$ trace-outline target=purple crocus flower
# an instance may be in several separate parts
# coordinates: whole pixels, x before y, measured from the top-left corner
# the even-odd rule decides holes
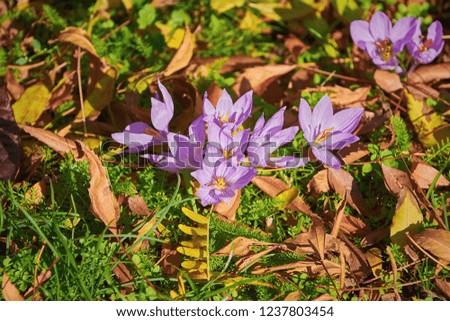
[[[231,132],[231,126],[225,126],[221,127],[215,122],[208,123],[208,143],[206,149],[204,164],[212,167],[218,162],[225,162],[229,165],[237,165],[245,160],[244,152],[247,146],[250,134],[250,130],[248,129]]]
[[[143,158],[147,158],[156,167],[169,172],[177,172],[186,169],[194,170],[201,167],[203,157],[205,140],[205,123],[201,117],[199,117],[189,126],[189,137],[180,134],[168,133],[167,140],[170,152],[166,152],[161,155],[149,154],[142,155]]]
[[[221,96],[218,101],[216,107],[214,107],[207,97],[206,92],[205,95],[203,109],[206,123],[215,122],[221,127],[224,126],[230,126],[232,131],[238,128],[250,115],[252,107],[252,92],[251,90],[242,96],[233,104],[232,99],[225,89],[224,89]]]
[[[173,116],[174,112],[174,105],[171,97],[168,91],[158,80],[158,85],[163,97],[163,101],[159,100],[158,94],[156,94],[156,98],[151,98],[151,103],[152,105],[150,118],[154,128],[143,122],[137,122],[129,124],[125,129],[124,132],[113,133],[112,138],[116,141],[129,147],[128,152],[138,152],[144,150],[153,144],[160,144],[166,141],[169,130],[169,123]]]
[[[313,153],[320,162],[336,169],[340,168],[341,164],[338,158],[329,151],[332,150],[339,150],[346,146],[359,140],[359,138],[352,133],[358,124],[363,114],[364,108],[351,108],[340,111],[333,115],[333,109],[331,101],[328,95],[324,95],[312,111],[307,101],[301,98],[299,112],[299,120],[300,126],[304,133],[304,137],[310,146]]]
[[[401,19],[393,26],[387,15],[382,12],[376,12],[372,17],[370,22],[359,20],[353,21],[350,26],[351,37],[358,47],[366,52],[372,59],[374,64],[383,69],[393,69],[398,73],[402,72],[398,61],[397,56],[410,41],[416,27],[417,20],[413,17],[406,17]]]
[[[256,123],[249,141],[247,152],[248,158],[251,166],[260,167],[278,167],[293,168],[302,166],[307,163],[307,158],[296,158],[291,156],[287,156],[276,158],[270,158],[270,155],[281,146],[286,144],[292,141],[298,131],[299,127],[297,126],[293,126],[286,129],[282,129],[284,121],[284,113],[287,107],[283,107],[278,111],[265,123],[264,114],[262,114]]]
[[[234,197],[235,191],[240,189],[247,185],[257,173],[257,170],[252,167],[236,166],[229,166],[224,162],[215,167],[205,166],[200,169],[193,172],[190,174],[200,183],[200,187],[198,191],[198,195],[203,206],[206,206],[210,204],[217,204],[224,200],[227,204]]]
[[[433,22],[429,27],[427,33],[426,37],[422,35],[421,26],[421,21],[422,20],[418,19],[416,25],[415,31],[410,42],[409,42],[407,46],[408,50],[411,54],[417,64],[427,64],[434,60],[438,56],[442,50],[444,46],[443,35],[443,29],[442,24],[438,21]]]

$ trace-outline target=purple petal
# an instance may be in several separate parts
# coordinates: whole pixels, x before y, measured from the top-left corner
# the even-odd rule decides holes
[[[252,136],[256,136],[254,137],[260,136],[264,127],[265,122],[264,115],[263,113],[258,119],[254,127],[252,134]]]
[[[333,150],[339,150],[359,140],[359,137],[350,133],[336,133],[334,134],[333,134],[329,137],[323,142],[322,142],[321,146],[325,146],[326,149]]]
[[[333,116],[333,109],[331,100],[328,95],[324,95],[319,101],[316,105],[313,110],[312,117],[312,124],[314,131],[317,131],[314,136],[318,134],[321,131],[330,128],[329,124]]]
[[[152,107],[151,110],[151,118],[153,126],[158,130],[168,132],[168,127],[169,123],[173,116],[174,112],[174,108],[172,99],[166,88],[158,81],[158,86],[162,93],[164,100],[164,102],[158,100],[152,97],[151,100]]]
[[[215,107],[212,104],[207,97],[207,93],[205,92],[204,96],[203,113],[210,116],[214,116],[216,111]]]
[[[282,156],[284,157],[274,158],[270,158],[269,162],[268,162],[270,166],[274,167],[287,168],[296,168],[304,166],[305,164],[309,162],[309,158],[299,158],[292,156]]]
[[[330,125],[333,129],[333,132],[340,132],[351,133],[357,127],[364,112],[364,108],[349,108],[340,111],[335,114],[332,118]]]
[[[189,127],[189,135],[193,141],[198,142],[199,142],[203,145],[205,143],[206,137],[206,124],[203,118],[203,116],[200,116],[192,122],[192,123]]]
[[[111,135],[114,140],[129,147],[129,152],[134,153],[143,150],[148,147],[149,144],[154,143],[154,137],[143,132],[147,129],[153,130],[149,125],[143,122],[136,122],[128,125],[123,132],[114,133]]]
[[[253,92],[254,91],[250,90],[239,98],[235,103],[234,105],[234,109],[237,113],[237,117],[239,118],[235,120],[240,124],[241,124],[250,116],[252,108],[253,99],[252,98]]]
[[[195,171],[191,173],[192,178],[193,177],[199,182],[201,186],[205,186],[212,183],[213,177],[213,176],[212,172],[204,167],[203,168]]]
[[[392,24],[390,20],[387,16],[387,15],[380,11],[377,11],[372,17],[369,24],[369,28],[370,32],[375,40],[376,41],[380,41],[384,40],[388,38],[391,32],[392,26]]]
[[[200,199],[203,206],[206,206],[212,204],[216,204],[220,203],[220,199],[219,199],[215,196],[214,189],[202,187],[198,190],[198,196]]]
[[[226,163],[224,162],[222,162],[213,170],[215,175],[215,177],[222,178],[226,178],[228,179],[227,175],[226,175],[228,171],[228,167]]]
[[[300,128],[297,126],[292,126],[292,127],[287,128],[280,131],[275,134],[271,137],[270,136],[270,141],[274,143],[274,145],[275,149],[280,148],[279,147],[292,141]]]
[[[332,167],[335,169],[339,169],[341,165],[341,164],[338,158],[326,149],[324,148],[319,149],[315,148],[312,148],[312,151],[316,158],[324,164],[328,166]]]
[[[301,128],[304,133],[305,138],[308,142],[313,140],[312,119],[312,113],[311,108],[308,103],[305,99],[300,99],[299,113],[298,117],[299,123]]]
[[[365,21],[359,20],[357,20],[352,22],[350,26],[350,30],[351,36],[353,40],[358,47],[363,50],[366,50],[366,42],[375,42],[375,40],[369,30],[369,23]]]
[[[233,104],[232,100],[230,96],[225,89],[222,92],[222,94],[217,103],[216,110],[216,116],[218,113],[219,117],[223,117],[227,115],[230,117],[232,113],[232,108]]]
[[[270,134],[272,135],[282,129],[284,121],[284,113],[287,107],[283,107],[278,111],[269,119],[265,125],[263,130],[262,135]]]
[[[234,172],[231,173],[228,178],[231,183],[231,187],[234,189],[240,189],[249,184],[252,179],[256,176],[257,172],[256,168],[250,167],[239,166],[235,168]]]
[[[403,50],[404,46],[410,42],[413,35],[417,28],[418,19],[411,17],[406,17],[399,20],[394,26],[390,35],[390,38],[393,44],[393,55],[395,55]]]

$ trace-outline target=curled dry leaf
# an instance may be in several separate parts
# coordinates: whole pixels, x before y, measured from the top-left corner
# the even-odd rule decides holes
[[[211,255],[216,256],[229,256],[230,254],[234,257],[239,257],[248,255],[253,253],[252,247],[263,246],[268,246],[273,245],[272,243],[257,241],[248,238],[242,237],[238,237],[232,241],[227,245],[223,248]]]
[[[67,42],[80,47],[96,57],[98,57],[96,50],[91,41],[85,30],[76,27],[70,26],[63,30],[58,36],[55,40],[48,41],[51,44],[55,42],[60,41]]]
[[[235,220],[235,216],[240,203],[241,196],[241,192],[242,191],[238,190],[233,197],[228,204],[223,201],[220,203],[213,206],[213,210],[217,213],[226,218],[226,220],[231,222]]]
[[[110,188],[110,183],[106,171],[97,155],[83,143],[79,142],[89,164],[90,180],[89,194],[91,201],[91,205],[90,209],[94,216],[98,218],[109,228],[112,233],[117,234],[117,224],[120,214],[119,205]]]
[[[19,129],[16,124],[13,112],[11,108],[10,100],[6,88],[0,87],[0,160],[1,164],[0,173],[0,180],[6,180],[14,178],[16,174],[20,161],[20,142]]]
[[[403,88],[403,85],[398,74],[384,70],[377,69],[374,75],[374,79],[377,85],[381,87],[385,92],[390,93],[399,90]]]
[[[20,293],[16,286],[10,281],[9,276],[5,273],[3,274],[2,285],[2,294],[6,301],[24,301],[24,298]]]
[[[271,197],[274,197],[286,190],[289,189],[289,186],[279,179],[272,176],[257,176],[252,179],[252,183],[255,185]],[[303,200],[299,195],[293,201],[286,209],[302,212],[309,215],[315,215],[310,209],[309,207]]]
[[[348,204],[357,211],[360,215],[367,216],[371,216],[372,213],[367,206],[364,201],[364,199],[351,174],[346,171],[342,169],[338,170],[332,168],[328,168],[328,178],[331,188],[335,190],[339,194],[343,197],[346,197]]]
[[[439,289],[446,297],[449,301],[450,299],[450,283],[440,279],[435,279],[436,285]]]
[[[383,177],[385,185],[389,192],[398,195],[404,186],[406,186],[412,189],[412,186],[409,175],[406,172],[381,164],[382,171],[383,173]]]
[[[162,245],[160,265],[164,274],[170,277],[175,277],[178,273],[178,269],[180,268],[182,260],[183,260],[181,255],[174,246],[171,245],[169,240],[166,240]]]
[[[62,137],[47,130],[30,126],[23,125],[18,126],[23,130],[30,135],[48,146],[54,150],[58,153],[63,156],[68,153],[72,153],[77,161],[83,160],[87,159],[80,147],[72,140]]]
[[[338,151],[338,154],[343,160],[346,164],[351,164],[365,156],[369,154],[368,145],[364,143],[358,142],[356,142]]]
[[[320,258],[323,261],[325,257],[325,244],[326,236],[325,229],[322,222],[316,219],[313,219],[312,222],[309,233],[310,236],[309,241],[316,253]]]
[[[412,235],[412,238],[423,248],[428,251],[433,255],[445,261],[450,262],[450,232],[445,230],[439,229],[426,229],[425,231],[415,235]]]
[[[369,92],[371,88],[369,87],[361,87],[354,90],[344,87],[337,85],[333,86],[323,86],[315,88],[310,88],[305,91],[314,91],[327,92],[332,101],[334,107],[335,106],[356,107],[360,107],[365,104]]]
[[[146,216],[151,216],[151,212],[150,212],[146,203],[143,197],[139,195],[135,195],[133,196],[128,198],[128,205],[131,211],[139,215]]]
[[[408,74],[408,80],[407,78],[409,84],[425,83],[434,82],[438,82],[438,81],[450,78],[450,63],[446,63],[436,64],[432,64],[418,67],[414,72]]]
[[[415,197],[408,187],[404,186],[400,191],[398,200],[390,229],[390,233],[391,241],[402,246],[406,245],[408,242],[406,234],[408,232],[412,235],[419,232],[421,226],[423,221],[423,216]]]
[[[439,173],[438,170],[427,164],[422,162],[414,162],[412,169],[412,176],[420,188],[424,188],[425,189],[429,188],[432,183],[436,177]],[[442,187],[449,186],[450,183],[441,173],[438,179],[435,186],[438,187]]]
[[[186,67],[189,63],[192,57],[194,52],[196,39],[195,40],[195,35],[191,33],[190,29],[186,26],[185,34],[183,40],[183,41],[172,59],[167,67],[163,73],[165,76],[169,76],[182,69]]]
[[[310,193],[316,195],[321,195],[321,194],[329,192],[330,188],[328,181],[328,173],[326,169],[324,169],[315,174],[312,179],[308,182],[307,187],[308,193]]]
[[[263,267],[252,270],[252,274],[258,275],[262,275],[272,273],[278,271],[283,271],[287,273],[295,273],[306,272],[310,277],[314,277],[327,275],[334,276],[341,274],[341,268],[339,264],[328,260],[324,260],[323,262],[312,261],[302,261],[291,263],[270,267]]]
[[[263,66],[259,66],[246,69],[241,75],[239,75],[233,87],[234,92],[239,96],[252,89],[254,90],[255,94],[262,96],[266,91],[266,90],[275,80],[293,70],[296,68],[296,65],[267,65]]]
[[[6,87],[8,91],[11,95],[14,100],[17,101],[21,96],[24,93],[25,89],[21,84],[19,84],[11,70],[7,70],[6,74],[4,80],[5,78]]]

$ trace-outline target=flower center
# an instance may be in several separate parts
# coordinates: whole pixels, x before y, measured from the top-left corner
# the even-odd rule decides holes
[[[384,60],[382,61],[388,62],[390,59],[392,55],[392,45],[390,41],[386,39],[382,41],[377,41],[375,44],[378,49],[378,52],[379,56]]]
[[[232,157],[234,153],[232,149],[230,150],[224,149],[223,151],[223,155],[225,159],[228,159]]]
[[[315,141],[315,143],[319,143],[325,140],[333,134],[331,133],[334,129],[332,126],[332,128],[326,129],[319,133],[316,138]]]
[[[420,52],[424,52],[428,50],[433,44],[433,41],[429,39],[428,38],[425,42],[421,41],[421,43],[419,49]]]
[[[225,179],[220,177],[221,178],[216,178],[216,183],[215,185],[217,189],[222,190],[226,188],[226,184]]]

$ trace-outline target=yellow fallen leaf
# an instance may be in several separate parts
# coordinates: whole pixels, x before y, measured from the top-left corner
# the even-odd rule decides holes
[[[49,41],[50,44],[56,41],[61,41],[68,42],[75,45],[80,47],[95,56],[98,57],[96,50],[91,41],[85,30],[76,27],[70,26],[63,30],[59,35],[56,40]]]
[[[423,217],[418,204],[414,196],[408,187],[404,186],[403,187],[400,192],[396,208],[390,229],[390,233],[391,241],[402,246],[406,245],[408,241],[406,234],[408,232],[413,235],[419,231],[423,221]]]
[[[276,201],[276,205],[281,208],[284,209],[290,205],[297,197],[299,194],[298,190],[296,187],[292,187],[288,189],[275,196],[274,199]]]
[[[163,74],[167,76],[171,75],[180,70],[186,67],[189,63],[193,55],[196,40],[195,35],[191,33],[189,27],[186,27],[185,34],[181,45],[170,62]]]
[[[176,28],[175,30],[170,26],[159,22],[154,23],[161,32],[164,37],[166,43],[169,48],[178,49],[181,45],[183,41],[185,33],[185,30],[181,28]]]
[[[51,96],[51,92],[49,90],[43,83],[38,83],[28,88],[27,88],[20,98],[12,106],[12,108],[16,122],[19,124],[26,124],[33,125],[39,118],[46,108],[49,100]]]
[[[183,224],[179,224],[178,226],[180,230],[184,232],[185,234],[197,236],[204,236],[208,234],[208,230],[205,228],[196,228],[189,226],[187,226]]]
[[[206,249],[200,248],[193,248],[181,247],[177,247],[177,251],[182,254],[185,255],[200,259],[202,259],[206,260],[208,256]]]
[[[197,270],[201,272],[207,270],[207,264],[206,262],[198,261],[188,260],[183,262],[182,261],[181,266],[184,268],[188,270]]]
[[[222,13],[236,7],[241,7],[245,4],[246,0],[210,0],[210,2],[211,8],[219,13]]]

